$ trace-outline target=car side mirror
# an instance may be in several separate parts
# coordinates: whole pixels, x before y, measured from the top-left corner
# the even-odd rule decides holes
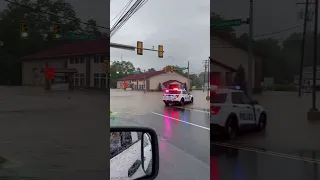
[[[257,100],[253,100],[252,99],[251,104],[256,105],[260,104],[259,103]]]
[[[159,169],[159,151],[157,135],[155,131],[151,128],[139,127],[116,127],[112,126],[114,127],[110,127],[111,132],[110,133],[110,179],[131,179],[136,180],[149,179],[153,180],[157,177]],[[129,139],[130,143],[117,143],[117,141],[122,139]],[[124,134],[127,136],[125,137],[117,137],[116,135],[120,136]],[[120,148],[115,146],[119,145],[121,144]]]

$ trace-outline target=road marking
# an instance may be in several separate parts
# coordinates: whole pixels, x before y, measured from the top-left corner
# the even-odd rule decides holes
[[[211,142],[211,144],[219,146],[227,147],[241,150],[246,151],[248,151],[262,154],[274,156],[285,158],[293,160],[303,161],[306,162],[320,164],[320,160],[316,159],[309,158],[296,156],[294,155],[287,154],[270,151],[257,149],[256,148],[252,148],[235,145],[230,144],[226,143],[215,142]]]
[[[210,112],[196,109],[190,108],[181,107],[177,107],[175,108],[183,109],[187,110],[200,112],[204,113],[209,114]]]
[[[209,128],[195,124],[188,122],[178,119],[168,116],[154,112],[152,112],[153,114],[165,117],[171,119],[182,122],[183,123],[184,123],[194,126],[204,129],[209,130],[210,132],[210,128]]]

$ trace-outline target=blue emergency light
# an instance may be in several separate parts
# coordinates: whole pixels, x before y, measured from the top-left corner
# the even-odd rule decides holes
[[[233,89],[238,90],[240,90],[240,86],[235,85],[234,87],[233,85]]]

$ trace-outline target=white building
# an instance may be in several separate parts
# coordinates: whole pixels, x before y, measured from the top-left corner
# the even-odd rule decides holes
[[[133,89],[145,89],[149,91],[155,91],[159,89],[159,83],[161,87],[161,88],[165,87],[169,84],[175,84],[182,85],[186,83],[188,88],[190,88],[191,83],[191,79],[188,79],[184,74],[177,72],[173,72],[153,71],[155,72],[150,72],[139,74],[129,76],[122,78],[117,81],[117,88],[124,88],[123,84],[124,84],[125,81],[128,85],[128,87],[130,87]]]
[[[109,40],[89,40],[84,41],[79,41],[63,45],[34,54],[22,58],[22,85],[44,85],[45,81],[43,70],[46,66],[55,68],[55,76],[54,83],[62,83],[68,81],[68,79],[73,78],[73,83],[75,87],[93,88],[91,87],[100,88],[104,88],[108,87],[107,83],[108,83],[107,79],[106,68],[103,63],[103,60],[108,59],[109,51],[110,47]]]

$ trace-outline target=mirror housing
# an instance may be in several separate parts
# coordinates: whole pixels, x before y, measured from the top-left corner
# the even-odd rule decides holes
[[[159,151],[157,135],[153,129],[144,127],[126,127],[122,126],[116,127],[112,126],[114,127],[110,127],[110,174],[110,178],[119,178],[117,179],[126,178],[132,178],[136,180],[148,179],[152,180],[156,178],[158,174],[159,168]],[[132,136],[129,145],[124,145],[121,143],[122,150],[115,149],[116,154],[111,151],[112,144],[111,139],[112,135],[117,133]],[[135,142],[133,143],[134,135],[137,137]],[[137,174],[142,174],[142,176],[137,176]],[[118,156],[123,156],[120,158],[116,157]],[[121,135],[122,140],[124,139]],[[122,169],[119,168],[122,167]]]

